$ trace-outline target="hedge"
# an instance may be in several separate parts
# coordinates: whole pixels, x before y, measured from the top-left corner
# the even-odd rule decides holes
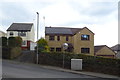
[[[10,55],[10,59],[13,59],[17,57],[21,54],[21,47],[13,47],[15,48],[11,48]]]
[[[66,68],[70,69],[71,67],[71,60],[72,58],[77,59],[83,59],[83,70],[88,71],[98,72],[103,73],[109,74],[116,75],[120,76],[120,59],[107,58],[92,56],[90,56],[82,54],[65,53],[64,53],[65,57],[65,63],[64,68]],[[49,65],[62,67],[63,61],[63,53],[57,53],[53,52],[55,53],[40,53],[39,56],[39,64]]]
[[[7,37],[2,37],[1,36],[2,44],[1,46],[5,46],[6,48],[7,44]]]
[[[15,37],[9,37],[8,40],[8,46],[11,47],[16,47],[16,43],[14,42],[16,42]]]
[[[6,47],[3,46],[2,49],[2,59],[10,59],[10,48]]]
[[[6,37],[2,37],[2,58],[5,59],[11,59],[15,58],[21,54],[21,48],[22,38],[18,37],[10,37],[7,39]],[[8,43],[8,44],[7,45],[7,43]]]

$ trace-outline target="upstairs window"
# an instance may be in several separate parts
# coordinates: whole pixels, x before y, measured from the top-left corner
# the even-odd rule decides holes
[[[66,36],[66,41],[69,41],[69,36]]]
[[[10,32],[10,36],[14,35],[13,32]]]
[[[60,36],[57,36],[57,41],[60,41]]]
[[[53,41],[54,39],[55,41],[55,36],[49,36],[49,40]]]
[[[81,48],[81,53],[90,53],[90,48]]]
[[[26,36],[26,32],[18,32],[18,36]]]
[[[81,40],[90,40],[90,39],[89,35],[87,35],[83,34],[82,36],[81,34]]]

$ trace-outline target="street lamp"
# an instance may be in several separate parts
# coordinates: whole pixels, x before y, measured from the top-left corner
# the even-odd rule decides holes
[[[64,51],[68,49],[68,44],[67,43],[63,43],[63,47],[62,45],[63,49],[63,53],[64,52],[66,52]],[[64,53],[63,54],[63,69],[64,67]]]
[[[38,42],[38,38],[39,28],[39,13],[37,12],[36,11],[37,15],[37,40]],[[37,46],[37,50],[36,61],[37,59],[36,63],[38,64],[38,43]]]

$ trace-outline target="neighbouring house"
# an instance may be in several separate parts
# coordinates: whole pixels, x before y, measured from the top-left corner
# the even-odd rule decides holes
[[[115,57],[120,59],[120,44],[117,44],[114,46],[110,48],[117,54],[114,56],[117,56]]]
[[[111,48],[110,48],[106,45],[101,45],[97,46],[94,46],[94,55],[97,56],[105,57],[114,58],[115,56],[115,52],[113,52]]]
[[[8,34],[0,30],[0,37],[6,37],[7,35]]]
[[[74,28],[58,27],[45,27],[45,38],[47,41],[50,48],[50,51],[60,52],[62,51],[62,47],[63,43],[68,43],[68,47],[67,51],[70,52],[79,53],[91,55],[94,55],[94,33],[86,27],[82,28]]]
[[[22,39],[23,40],[22,45],[22,49],[25,50],[30,50],[30,44],[32,43],[33,45],[34,39],[34,35],[35,37],[34,31],[34,27],[33,23],[12,23],[11,25],[7,30],[7,37],[13,37],[20,36]]]

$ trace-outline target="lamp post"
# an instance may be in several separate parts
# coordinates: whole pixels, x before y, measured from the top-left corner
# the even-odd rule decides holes
[[[38,42],[38,38],[39,28],[39,13],[37,12],[36,11],[37,15],[37,40]],[[38,43],[37,45],[37,51],[36,60],[37,65],[38,63]]]
[[[64,67],[64,57],[65,55],[64,54],[65,50],[69,49],[68,48],[68,44],[67,43],[63,43],[63,69]]]

